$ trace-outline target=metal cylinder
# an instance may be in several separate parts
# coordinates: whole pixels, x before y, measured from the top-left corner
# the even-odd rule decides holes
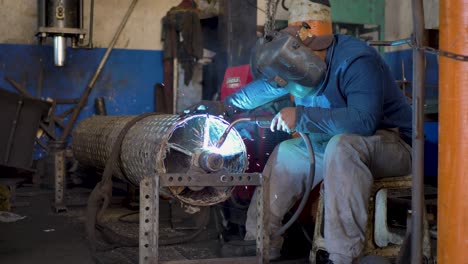
[[[439,60],[439,126],[438,211],[438,220],[437,263],[467,263],[468,257],[468,165],[467,159],[468,153],[468,62],[458,61],[440,55]],[[439,47],[443,50],[464,55],[468,55],[468,0],[441,0],[439,5],[440,9],[440,28]]]
[[[107,111],[105,103],[105,101],[104,97],[99,97],[97,98],[96,98],[94,103],[95,109],[96,116],[97,115],[107,115]]]
[[[243,173],[247,166],[247,157],[244,143],[237,131],[233,130],[228,136],[224,145],[220,148],[215,147],[217,141],[229,124],[221,118],[207,115],[198,115],[182,118],[176,115],[161,114],[145,118],[133,125],[124,137],[121,147],[119,163],[114,173],[116,177],[137,185],[145,176],[166,173],[212,173],[206,170],[206,165],[213,170],[223,169],[231,173]],[[99,169],[103,169],[109,157],[113,145],[123,127],[136,116],[94,116],[80,122],[74,130],[72,147],[75,158],[83,165]],[[219,203],[228,198],[232,191],[232,187],[192,189],[181,187],[170,187],[168,192],[183,202],[193,205],[204,206]],[[219,155],[223,156],[221,162],[219,159]],[[207,162],[201,157],[207,157]]]
[[[53,0],[46,0],[45,6],[46,18],[46,26],[56,28],[80,28],[80,17],[81,13],[80,9],[81,5],[81,0],[59,0],[61,1]]]
[[[55,37],[54,35],[54,62],[55,66],[57,66],[61,67],[65,65],[66,55],[67,40],[66,37],[60,35],[56,35]]]

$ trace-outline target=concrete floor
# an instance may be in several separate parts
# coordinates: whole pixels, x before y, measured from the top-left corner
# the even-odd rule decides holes
[[[12,212],[27,218],[11,223],[0,223],[0,263],[28,264],[32,263],[45,264],[65,263],[70,264],[85,264],[89,263],[110,264],[127,264],[138,263],[138,247],[122,247],[111,250],[92,253],[88,246],[88,242],[85,237],[84,222],[84,213],[87,207],[81,206],[69,206],[68,211],[56,214],[51,207],[54,195],[52,190],[36,189],[29,187],[17,188],[17,196],[16,201],[20,206],[12,208]],[[173,260],[206,259],[221,257],[220,252],[221,246],[218,239],[218,232],[211,222],[207,229],[190,243],[159,247],[160,260]],[[119,217],[131,211],[120,206],[114,206],[106,211],[107,226],[121,234],[131,238],[138,239],[138,214],[124,218],[134,223],[125,223],[118,221]],[[193,230],[172,230],[168,215],[168,203],[162,202],[161,207],[160,234],[164,238],[189,234]],[[69,190],[68,193],[76,200],[86,201],[90,190],[80,191]],[[282,261],[278,263],[307,263],[306,259]]]
[[[49,189],[35,189],[31,187],[17,188],[17,196],[16,201],[19,206],[13,208],[12,212],[27,218],[11,223],[0,223],[0,263],[30,264],[28,263],[49,264],[61,263],[76,264],[98,263],[103,264],[129,264],[138,263],[138,247],[121,247],[110,250],[95,252],[91,252],[88,242],[85,237],[84,222],[85,205],[91,189],[72,189],[67,191],[69,204],[81,204],[81,206],[68,206],[68,211],[56,214],[51,207],[54,195],[53,191]],[[160,260],[212,259],[221,257],[221,245],[218,239],[218,233],[211,217],[211,221],[207,228],[197,237],[188,243],[159,247]],[[133,212],[118,203],[116,203],[106,211],[105,221],[107,226],[119,234],[138,241],[138,213],[125,217],[125,221],[119,221],[120,216]],[[190,234],[194,230],[172,229],[169,214],[175,215],[174,209],[170,210],[168,201],[160,200],[160,240]],[[298,243],[303,246],[307,246],[307,242],[297,240],[297,235],[290,239],[286,238],[285,245],[290,244],[289,249],[297,249],[298,245],[292,245]],[[279,261],[276,263],[308,263],[307,258],[303,253],[301,259],[291,259]],[[291,251],[289,255],[298,254]],[[283,248],[283,254],[288,252]],[[294,228],[289,229],[293,232]]]
[[[66,216],[53,213],[50,202],[53,196],[52,191],[25,189],[19,188],[17,200],[19,203],[28,202],[28,206],[15,207],[11,211],[27,218],[11,223],[0,223],[0,263],[28,264],[33,263],[44,264],[48,263],[52,264],[57,263],[77,264],[94,263],[85,239],[82,225]],[[28,197],[21,197],[21,195],[27,192],[31,193],[32,190],[36,195]]]

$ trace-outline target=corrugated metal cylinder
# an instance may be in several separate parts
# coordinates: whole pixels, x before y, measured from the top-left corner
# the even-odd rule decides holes
[[[438,221],[437,262],[442,264],[449,263],[467,263],[468,257],[468,152],[468,62],[459,61],[440,56],[439,61],[439,143],[438,208]],[[440,49],[466,55],[468,54],[468,0],[440,0]]]
[[[223,155],[223,168],[232,173],[243,173],[247,166],[246,150],[243,140],[234,128],[229,135],[225,144],[219,149],[215,148],[216,143],[229,124],[221,118],[205,115],[198,115],[182,118],[177,115],[170,115],[162,114],[147,117],[138,122],[129,129],[122,142],[119,164],[115,170],[115,176],[136,185],[146,176],[156,173],[178,173],[203,172],[202,166],[197,163],[202,151]],[[94,116],[79,122],[73,133],[73,152],[75,157],[82,165],[99,169],[103,169],[109,157],[113,145],[124,126],[136,116]],[[221,188],[205,187],[201,189],[179,187],[169,189],[171,194],[175,196],[180,200],[189,204],[204,206],[213,204],[226,200],[230,195],[232,188]]]

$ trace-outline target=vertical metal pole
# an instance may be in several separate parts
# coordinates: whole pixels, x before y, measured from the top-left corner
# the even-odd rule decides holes
[[[179,70],[178,59],[175,57],[174,56],[173,63],[173,93],[172,104],[173,108],[171,113],[174,114],[178,113],[177,112],[178,94],[178,90],[179,74],[178,76]]]
[[[440,55],[439,60],[439,150],[438,177],[438,217],[437,222],[438,226],[437,257],[437,263],[445,264],[456,263],[467,263],[468,257],[468,157],[468,62],[454,60]],[[440,0],[440,30],[439,45],[440,49],[464,55],[468,54],[468,2],[464,0]]]
[[[423,234],[422,229],[423,225],[424,191],[424,114],[425,92],[424,86],[425,74],[425,55],[423,50],[414,49],[413,52],[413,132],[412,144],[413,154],[412,166],[413,170],[412,177],[412,198],[411,253],[411,263],[422,263],[422,242]],[[424,21],[423,0],[412,0],[413,20],[413,31],[416,45],[422,45],[424,37]]]
[[[270,205],[269,202],[270,193],[269,190],[269,178],[262,175],[261,178],[262,182],[261,186],[257,186],[257,213],[258,211],[257,220],[257,242],[256,240],[258,263],[261,264],[265,264],[269,263],[269,247],[270,241],[269,210]]]
[[[139,264],[154,264],[158,263],[158,248],[159,226],[159,176],[152,175],[144,178],[140,183],[140,214],[139,237]]]

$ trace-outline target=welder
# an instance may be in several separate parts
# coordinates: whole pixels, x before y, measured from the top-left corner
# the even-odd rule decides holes
[[[409,174],[411,170],[411,128],[412,110],[404,95],[397,85],[388,66],[376,49],[353,37],[344,35],[312,35],[301,26],[290,26],[258,41],[251,59],[251,69],[255,80],[224,100],[223,105],[228,111],[253,109],[289,94],[294,96],[294,103],[281,109],[273,118],[270,127],[272,131],[279,131],[307,133],[313,145],[315,153],[315,176],[312,188],[323,181],[325,219],[324,230],[326,249],[329,254],[328,263],[348,264],[360,258],[364,244],[368,202],[374,178],[398,176]],[[305,185],[309,176],[309,160],[305,144],[301,138],[292,138],[279,144],[270,156],[262,174],[270,179],[270,226],[272,234],[280,228],[283,218],[307,189]],[[254,240],[256,236],[256,197],[254,196],[248,209],[245,240]],[[283,241],[281,237],[272,238],[270,249],[270,259],[279,258]]]

